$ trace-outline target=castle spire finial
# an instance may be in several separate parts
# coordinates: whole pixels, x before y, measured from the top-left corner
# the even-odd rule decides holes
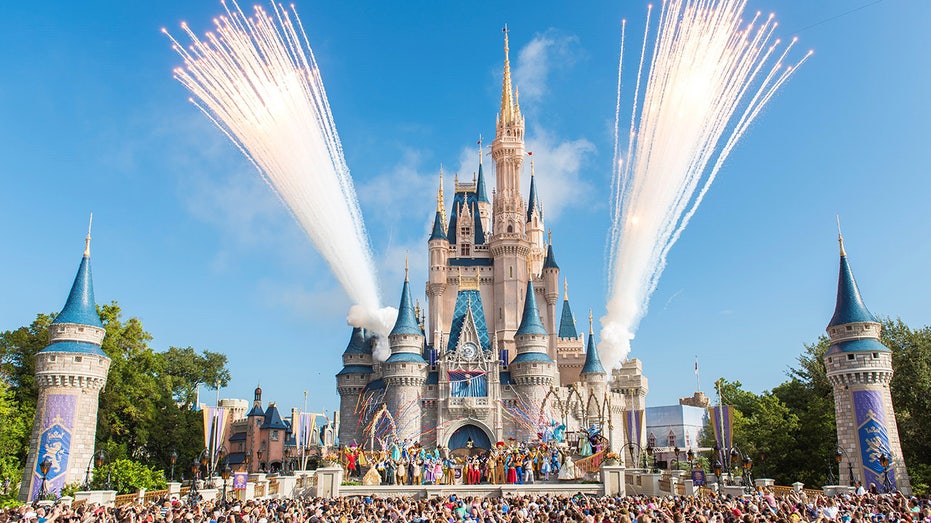
[[[547,235],[547,243],[548,245],[552,245],[552,231],[553,230],[549,229]]]
[[[481,167],[483,161],[483,137],[480,132],[478,142],[479,162]]]
[[[409,255],[408,251],[405,251],[405,282],[409,282],[409,261],[408,257]]]
[[[506,23],[503,29],[504,37],[504,55],[505,53],[501,111],[501,122],[505,124],[511,123],[514,115],[513,96],[509,58],[509,42],[508,37],[509,31]]]
[[[88,231],[87,235],[85,239],[85,249],[83,255],[85,257],[90,257],[91,230],[92,226],[93,213],[90,213],[90,215],[88,227]]]
[[[846,255],[844,246],[844,242],[841,230],[839,215],[836,215],[837,224],[838,230],[838,238],[840,250],[840,256],[845,257]]]
[[[590,327],[589,334],[593,336],[593,313],[591,307],[589,310],[589,323]]]
[[[564,301],[568,301],[568,285],[567,278],[565,278],[564,281]]]

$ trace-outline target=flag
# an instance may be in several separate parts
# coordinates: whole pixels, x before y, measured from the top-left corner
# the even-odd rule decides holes
[[[733,416],[734,406],[725,406],[710,407],[711,420],[714,431],[715,441],[720,449],[720,454],[718,458],[722,464],[727,462],[725,454],[732,446]]]
[[[695,360],[694,371],[696,376],[700,375],[699,374],[699,365],[697,356],[696,355]]]
[[[225,440],[225,433],[227,417],[228,412],[226,408],[220,407],[205,407],[202,411],[203,415],[204,429],[204,447],[210,449],[219,449],[223,444]]]

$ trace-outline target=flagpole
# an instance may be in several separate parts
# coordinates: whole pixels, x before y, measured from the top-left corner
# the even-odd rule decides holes
[[[211,467],[208,475],[212,478],[216,465],[216,453],[218,449],[218,445],[219,429],[218,425],[219,411],[219,399],[220,383],[218,379],[215,383],[216,393],[216,398],[215,409],[213,415],[213,436],[210,443],[211,443],[213,448],[210,452],[210,461]]]
[[[305,460],[307,441],[307,434],[309,427],[305,427],[306,423],[305,415],[307,402],[308,393],[305,389],[303,397],[303,404],[300,416],[300,427],[303,432],[301,435],[301,470],[306,470]]]

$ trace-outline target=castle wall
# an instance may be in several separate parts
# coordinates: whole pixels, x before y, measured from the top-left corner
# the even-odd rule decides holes
[[[93,468],[93,461],[97,423],[99,392],[105,385],[110,363],[108,358],[86,353],[51,353],[39,352],[36,357],[36,378],[39,391],[36,414],[30,441],[30,452],[27,458],[20,499],[28,501],[38,499],[42,482],[40,463],[47,458],[51,464],[48,474],[45,488],[47,492],[57,493],[67,484],[84,482],[87,471]]]

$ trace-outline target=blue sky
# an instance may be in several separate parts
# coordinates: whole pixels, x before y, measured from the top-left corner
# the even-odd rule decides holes
[[[227,353],[234,380],[221,396],[248,398],[257,382],[282,407],[298,406],[306,389],[313,409],[338,407],[334,376],[350,333],[343,319],[350,304],[307,239],[245,159],[187,100],[189,94],[170,75],[179,60],[160,31],[187,21],[200,34],[223,9],[215,2],[23,2],[7,6],[0,38],[0,151],[3,155],[0,232],[8,249],[0,273],[0,330],[13,329],[61,308],[80,260],[88,213],[94,211],[93,269],[98,303],[118,301],[127,315],[140,317],[159,350],[185,345]],[[931,4],[921,0],[782,2],[753,0],[749,10],[777,11],[783,36],[799,35],[800,49],[816,53],[770,104],[738,146],[668,259],[668,264],[631,348],[650,380],[649,405],[670,404],[694,391],[693,358],[699,356],[704,391],[720,375],[758,392],[779,384],[805,344],[820,336],[833,311],[838,259],[834,215],[840,213],[851,263],[868,306],[876,314],[899,317],[914,327],[928,324],[928,212],[931,118]],[[512,58],[548,221],[580,329],[589,306],[600,316],[605,306],[604,243],[606,239],[617,54],[621,18],[628,18],[631,34],[640,35],[647,2],[534,2],[502,9],[500,2],[298,2],[297,6],[314,47],[371,237],[386,304],[397,305],[406,250],[411,251],[413,289],[421,294],[438,167],[468,178],[476,168],[478,134],[492,139],[500,92],[503,24],[510,25]]]

